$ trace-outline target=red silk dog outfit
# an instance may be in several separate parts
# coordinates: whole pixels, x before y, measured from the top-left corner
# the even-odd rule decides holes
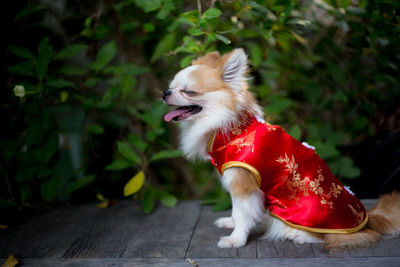
[[[272,216],[276,217],[295,228],[312,232],[323,233],[353,233],[363,228],[368,220],[368,215],[363,205],[352,193],[348,191],[332,173],[327,165],[315,152],[287,134],[281,127],[260,122],[254,116],[248,124],[240,128],[231,129],[229,133],[216,133],[214,139],[210,140],[209,151],[213,165],[223,174],[224,170],[230,167],[241,167],[250,171],[255,177],[259,186],[265,195],[265,202]]]

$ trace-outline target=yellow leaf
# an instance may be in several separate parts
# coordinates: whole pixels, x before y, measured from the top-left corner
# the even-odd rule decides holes
[[[63,90],[63,91],[60,92],[60,99],[61,103],[63,103],[67,101],[69,95],[68,92]]]
[[[193,265],[197,267],[199,266],[197,262],[193,260],[192,260],[189,258],[187,258],[187,261]]]
[[[291,32],[296,39],[297,41],[306,46],[308,45],[308,41],[303,37],[295,33],[296,32]]]
[[[116,201],[114,200],[106,200],[102,202],[95,205],[98,206],[100,208],[108,208],[116,204]]]
[[[4,230],[8,228],[8,226],[6,225],[0,225],[0,230]]]
[[[106,200],[104,196],[102,194],[98,193],[97,192],[96,197],[99,201],[105,201]]]
[[[106,200],[102,202],[97,204],[96,205],[101,208],[107,208],[109,205],[109,200]]]
[[[135,176],[128,181],[124,188],[124,196],[128,196],[133,194],[140,190],[143,184],[145,177],[144,173],[143,171],[139,171]]]
[[[14,255],[11,254],[6,261],[2,266],[3,267],[13,267],[18,264],[18,261],[19,260],[15,259]]]

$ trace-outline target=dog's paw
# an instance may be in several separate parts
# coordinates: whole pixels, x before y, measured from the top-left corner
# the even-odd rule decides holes
[[[218,219],[213,223],[219,228],[224,228],[233,229],[234,227],[234,222],[232,218],[233,217],[222,217]]]
[[[225,237],[221,237],[217,245],[220,248],[236,248],[244,246],[246,243],[246,239],[229,236],[223,236]]]

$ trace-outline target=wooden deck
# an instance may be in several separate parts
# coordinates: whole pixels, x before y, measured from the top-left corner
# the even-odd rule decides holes
[[[271,242],[253,237],[244,248],[236,249],[219,249],[216,245],[220,236],[228,235],[231,230],[219,229],[212,224],[217,217],[226,216],[230,212],[213,213],[209,206],[201,206],[198,202],[188,201],[180,202],[176,208],[159,207],[152,215],[145,215],[137,204],[131,201],[124,201],[106,209],[101,209],[94,204],[58,209],[30,219],[26,222],[0,231],[0,261],[1,265],[11,253],[18,259],[22,266],[172,266],[247,266],[324,266],[400,266],[400,238],[384,239],[374,248],[335,252],[325,251],[319,244],[296,245],[290,242]],[[371,206],[374,201],[365,200],[366,207]]]

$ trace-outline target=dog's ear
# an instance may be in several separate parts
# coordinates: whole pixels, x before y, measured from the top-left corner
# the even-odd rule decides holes
[[[222,79],[230,85],[234,90],[238,92],[242,89],[243,85],[243,81],[245,80],[245,76],[248,68],[247,63],[247,57],[243,49],[239,48],[234,50],[229,54],[225,55],[223,59],[225,63],[223,64],[222,71]],[[227,58],[225,62],[225,57]]]
[[[220,56],[218,52],[211,52],[197,59],[192,61],[192,65],[206,65],[210,67],[214,68],[218,66],[218,62],[220,58]]]

